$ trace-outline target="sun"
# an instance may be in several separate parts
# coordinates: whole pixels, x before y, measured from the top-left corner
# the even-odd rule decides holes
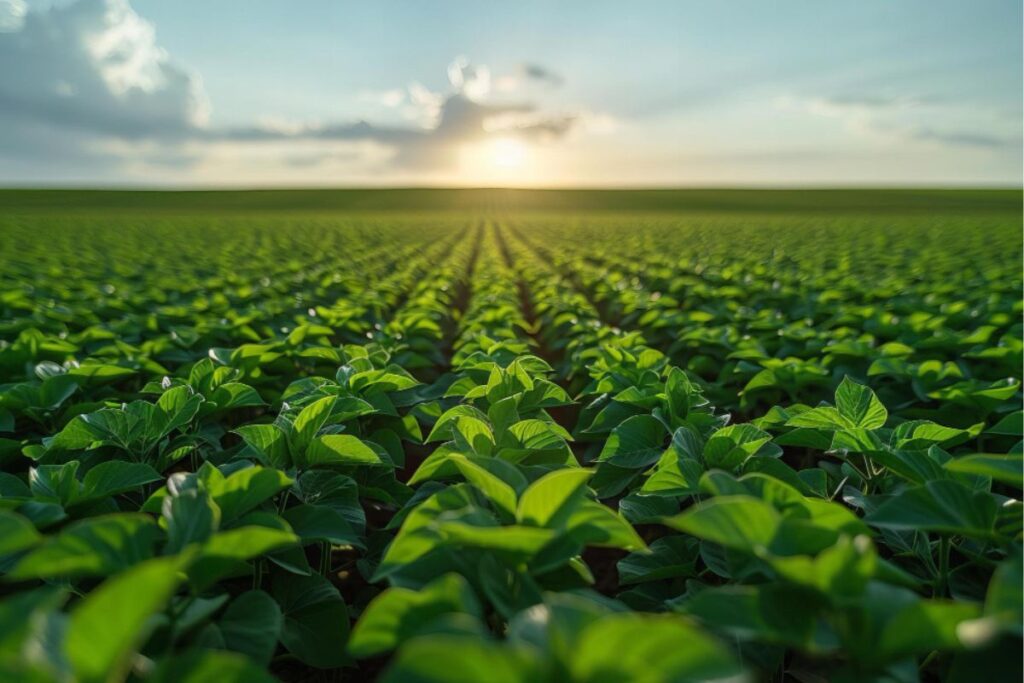
[[[526,161],[528,152],[526,145],[522,141],[512,138],[499,138],[489,142],[488,151],[490,162],[496,167],[502,169],[517,169],[522,167]]]
[[[459,176],[463,183],[475,185],[520,185],[528,183],[534,174],[538,160],[537,155],[539,150],[518,137],[502,135],[486,138],[461,147],[459,151]]]

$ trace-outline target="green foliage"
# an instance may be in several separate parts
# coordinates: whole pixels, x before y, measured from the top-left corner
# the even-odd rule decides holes
[[[798,680],[877,681],[1019,679],[1022,604],[1021,251],[1018,224],[999,211],[954,215],[939,220],[920,209],[857,214],[627,214],[463,213],[364,215],[194,215],[142,221],[135,214],[22,214],[0,218],[0,623],[0,679],[32,681],[271,681],[317,677],[393,681],[603,681]]]

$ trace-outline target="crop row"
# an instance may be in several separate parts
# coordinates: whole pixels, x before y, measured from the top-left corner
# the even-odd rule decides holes
[[[0,673],[11,680],[289,680],[334,667],[387,681],[706,680],[741,676],[833,680],[971,680],[984,665],[1001,676],[1019,664],[1021,555],[1020,277],[1004,230],[887,226],[691,225],[638,216],[630,232],[608,220],[451,216],[289,224],[263,217],[195,227],[82,225],[49,227],[50,244],[24,226],[0,258],[5,267],[0,286],[0,574]],[[142,245],[155,238],[174,246],[159,255]]]

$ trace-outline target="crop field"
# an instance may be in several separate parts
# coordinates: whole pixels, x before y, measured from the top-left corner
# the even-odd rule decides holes
[[[493,683],[751,681],[794,683],[1022,680],[1022,248],[1019,191],[396,191],[201,193],[0,191],[0,680],[44,683],[338,681]]]

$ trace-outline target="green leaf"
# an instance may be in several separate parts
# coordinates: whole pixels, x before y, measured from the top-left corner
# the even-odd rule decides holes
[[[49,410],[54,410],[60,406],[78,390],[78,384],[73,376],[65,375],[54,375],[43,380],[39,388],[39,393],[40,405]]]
[[[518,558],[529,558],[536,554],[542,547],[555,538],[556,532],[552,530],[518,525],[498,526],[475,526],[461,522],[451,521],[438,522],[436,529],[445,541],[453,544],[496,551]]]
[[[82,487],[78,499],[84,499],[93,500],[132,491],[153,482],[162,480],[162,475],[147,464],[113,460],[93,466],[85,475],[82,481]]]
[[[618,562],[617,567],[620,584],[627,585],[672,578],[693,576],[699,554],[699,542],[693,537],[678,535],[661,538],[654,541],[646,552],[634,552]]]
[[[879,639],[878,658],[892,660],[905,656],[928,653],[934,650],[958,649],[967,645],[960,638],[969,632],[963,629],[964,624],[980,616],[980,607],[972,603],[956,603],[931,600],[919,600],[904,608],[887,621]]]
[[[988,586],[984,606],[985,615],[998,620],[1010,629],[1015,629],[1018,635],[1022,628],[1022,614],[1024,614],[1024,566],[1020,554],[1016,554],[1001,562],[997,567]]]
[[[210,498],[206,492],[195,489],[189,489],[163,499],[162,514],[167,523],[168,540],[164,551],[168,553],[179,552],[190,544],[204,542],[219,528],[221,512],[219,508]]]
[[[161,437],[185,426],[195,417],[204,399],[201,395],[197,394],[188,386],[179,386],[168,390],[161,395],[157,402],[157,406],[163,414],[163,424],[155,425],[151,428],[147,425],[147,436],[154,436]]]
[[[998,423],[986,430],[986,433],[990,434],[1012,436],[1020,437],[1024,436],[1024,411],[1018,410],[1003,417]]]
[[[333,395],[320,399],[304,407],[294,421],[294,431],[291,441],[291,449],[293,453],[302,453],[312,442],[330,416],[337,399]]]
[[[359,487],[355,480],[342,474],[323,470],[311,470],[304,473],[299,477],[297,486],[301,499],[308,504],[331,507],[340,513],[357,533],[362,534],[365,528],[366,518],[359,500]]]
[[[799,413],[790,418],[785,424],[790,427],[831,430],[850,429],[857,426],[837,409],[829,406],[821,406]]]
[[[381,678],[381,683],[498,683],[523,683],[543,680],[533,653],[506,647],[480,638],[454,635],[431,635],[412,640],[400,649],[393,662]]]
[[[268,593],[258,590],[252,590],[240,594],[231,602],[217,623],[228,649],[245,654],[252,660],[263,666],[269,664],[275,650],[281,632],[283,621],[281,610],[277,603]]]
[[[291,532],[284,529],[250,525],[216,533],[200,546],[195,559],[190,566],[188,572],[189,582],[195,590],[202,590],[227,576],[239,575],[248,576],[252,570],[246,563],[250,560],[261,557],[273,552],[298,544],[299,539]]]
[[[233,521],[295,483],[285,473],[277,469],[254,466],[244,468],[234,472],[225,478],[216,480],[208,486],[208,491],[221,511],[221,523],[226,525]]]
[[[769,546],[779,526],[780,516],[774,507],[756,498],[745,496],[718,496],[663,521],[667,526],[732,549],[751,553]]]
[[[360,658],[370,657],[390,651],[427,628],[441,616],[453,613],[465,613],[479,618],[481,614],[480,606],[473,591],[466,580],[457,574],[446,574],[416,591],[398,587],[391,588],[378,595],[366,608],[354,627],[349,644],[349,652],[354,656]]]
[[[482,422],[486,422],[487,416],[478,409],[468,404],[461,404],[451,408],[443,413],[436,421],[430,433],[425,440],[426,443],[437,441],[442,441],[453,438],[453,429],[458,418],[466,416],[475,418]]]
[[[593,474],[592,470],[577,468],[567,468],[548,473],[529,486],[520,499],[515,514],[516,520],[521,524],[533,526],[548,526],[551,522],[567,516],[564,511],[571,507],[573,502],[586,492],[584,485]]]
[[[925,420],[917,420],[902,423],[894,430],[892,440],[895,449],[924,449],[936,444],[944,444],[960,438],[967,434],[966,430],[947,427]]]
[[[149,560],[108,580],[91,592],[71,610],[64,648],[76,676],[84,683],[97,683],[113,680],[122,680],[127,671],[130,656],[144,641],[155,622],[150,621],[150,616],[162,610],[180,582],[180,571],[188,557],[176,556]]]
[[[60,503],[66,505],[77,496],[80,486],[76,476],[79,465],[79,461],[73,461],[60,465],[40,465],[29,470],[29,485],[34,498]]]
[[[204,558],[212,558],[236,560],[248,560],[265,554],[276,549],[297,543],[296,535],[283,530],[260,526],[245,526],[214,534],[202,548],[197,563]]]
[[[107,576],[118,572],[153,556],[155,545],[161,534],[156,522],[147,515],[139,513],[118,513],[89,518],[72,524],[23,557],[9,574],[12,579],[100,576]]]
[[[338,590],[320,575],[298,576],[281,574],[276,577],[273,583],[272,593],[281,608],[284,618],[280,638],[283,645],[303,663],[316,668],[335,668],[346,664],[348,660],[345,649],[349,631],[349,621],[347,608]]]
[[[851,422],[853,426],[865,429],[875,429],[883,427],[888,417],[888,412],[871,389],[853,381],[847,375],[836,390],[835,397],[836,407],[841,415]]]
[[[875,576],[877,556],[874,547],[867,536],[852,537],[843,534],[835,543],[812,558],[805,555],[795,555],[767,558],[768,562],[780,576],[790,582],[818,590],[827,598],[839,602],[846,600],[848,604],[857,600],[863,594],[866,584]],[[783,533],[790,531],[784,526]]]
[[[781,644],[814,653],[823,650],[822,644],[814,642],[814,635],[821,607],[805,589],[785,584],[769,583],[758,585],[728,585],[707,588],[679,600],[678,609],[697,618],[705,625],[741,640],[755,640],[767,644]]]
[[[452,438],[460,450],[478,455],[487,456],[491,454],[494,444],[494,435],[489,425],[483,420],[468,416],[458,416],[452,424]]]
[[[287,439],[285,433],[275,425],[266,424],[258,425],[245,425],[233,431],[251,448],[262,458],[265,464],[272,465],[279,469],[288,469],[292,464]]]
[[[570,537],[585,545],[593,545],[619,548],[627,550],[640,550],[646,548],[645,544],[630,524],[619,513],[600,503],[590,500],[582,500],[565,523],[565,528]]]
[[[507,483],[480,465],[463,455],[453,454],[448,457],[467,480],[475,486],[509,519],[513,519],[515,515],[517,498],[515,490]]]
[[[194,649],[178,653],[163,660],[148,680],[158,683],[278,683],[276,678],[246,657],[237,653],[202,649]]]
[[[264,402],[257,391],[247,384],[235,382],[229,382],[219,386],[213,393],[211,399],[219,409],[224,410],[243,407],[262,406]]]
[[[865,519],[869,524],[884,528],[927,531],[949,534],[958,534],[981,539],[991,539],[995,537],[994,529],[997,513],[997,504],[992,495],[984,491],[973,491],[959,482],[948,480],[935,480],[920,486],[909,488],[886,499]]]
[[[698,388],[690,381],[685,372],[676,367],[672,367],[669,371],[665,384],[665,393],[668,404],[669,415],[674,422],[685,420],[691,408],[702,400]]]
[[[679,616],[623,613],[609,615],[594,622],[582,631],[571,658],[567,663],[573,681],[615,681],[636,680],[640,671],[644,680],[659,681],[698,681],[738,676],[742,671],[740,664],[723,645]]]
[[[339,466],[370,465],[380,465],[384,464],[379,455],[372,449],[355,436],[344,434],[318,436],[310,444],[305,456],[306,466],[311,468]]]
[[[704,446],[703,451],[703,459],[709,467],[716,467],[728,470],[734,470],[740,466],[763,446],[771,440],[771,436],[750,424],[738,424],[725,427],[713,433]]]
[[[337,509],[324,505],[313,505],[303,504],[288,509],[282,515],[283,519],[288,522],[294,532],[306,543],[320,541],[325,541],[334,545],[363,547],[358,535],[343,515]]]
[[[40,542],[42,538],[36,530],[35,526],[23,516],[7,510],[0,510],[0,556],[28,549]]]
[[[113,365],[100,363],[88,363],[75,367],[71,367],[68,371],[69,376],[85,378],[91,380],[98,380],[106,382],[118,380],[134,375],[135,371],[129,368],[121,367]]]
[[[945,463],[945,469],[952,472],[987,477],[999,482],[1012,486],[1017,489],[1024,489],[1024,454],[1009,454],[1005,455],[991,454],[973,454],[954,458]]]
[[[699,437],[689,428],[681,427],[674,433],[670,447],[660,458],[653,472],[643,484],[640,491],[651,496],[680,496],[697,492],[700,478],[704,471],[702,459],[703,445]]]
[[[665,428],[660,421],[649,415],[637,415],[627,419],[614,429],[599,454],[598,461],[607,462],[620,467],[631,468],[643,468],[656,462],[664,450]]]

